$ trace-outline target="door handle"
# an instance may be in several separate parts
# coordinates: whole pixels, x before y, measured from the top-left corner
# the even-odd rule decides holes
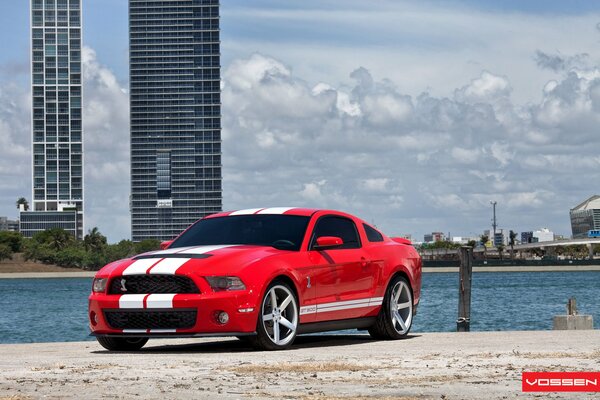
[[[367,267],[368,263],[369,263],[367,259],[365,257],[361,257],[361,265],[363,268]]]

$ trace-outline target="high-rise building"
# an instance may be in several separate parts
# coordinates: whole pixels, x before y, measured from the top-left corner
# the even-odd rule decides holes
[[[37,231],[64,226],[64,218],[69,219],[73,232],[78,239],[83,237],[83,211],[84,207],[83,186],[82,82],[81,65],[81,0],[31,0],[31,53],[32,89],[32,133],[33,167],[32,210],[21,213],[21,224],[26,221],[28,225],[22,231],[25,236],[30,236]]]
[[[131,138],[131,192],[132,240],[137,241],[150,238],[162,240],[171,239],[199,218],[220,211],[222,207],[220,73],[219,0],[129,0]]]

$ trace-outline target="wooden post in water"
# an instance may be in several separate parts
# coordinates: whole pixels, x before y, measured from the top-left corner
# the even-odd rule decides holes
[[[471,284],[473,255],[473,248],[469,246],[461,246],[459,254],[460,259],[459,276],[459,294],[458,309],[457,332],[466,332],[470,331],[470,316],[471,294]]]

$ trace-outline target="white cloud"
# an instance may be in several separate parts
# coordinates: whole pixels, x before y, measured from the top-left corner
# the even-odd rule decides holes
[[[223,146],[226,176],[244,177],[234,183],[224,182],[225,208],[243,208],[249,203],[297,204],[298,198],[304,199],[306,205],[345,209],[369,220],[375,220],[385,232],[423,232],[435,229],[473,231],[486,228],[489,218],[489,201],[496,198],[503,212],[502,224],[510,229],[523,230],[539,225],[552,225],[568,234],[568,208],[589,194],[587,186],[565,194],[561,186],[576,178],[566,164],[582,165],[581,158],[586,159],[586,171],[600,178],[597,156],[592,149],[600,144],[600,139],[589,131],[598,117],[590,105],[581,106],[597,86],[590,79],[591,71],[565,73],[538,104],[518,105],[511,100],[511,84],[508,76],[501,76],[484,71],[455,90],[452,98],[441,98],[423,94],[415,98],[404,93],[391,82],[374,77],[363,67],[352,72],[354,87],[336,89],[334,85],[323,83],[314,86],[292,73],[274,81],[260,83],[247,90],[224,90],[224,123],[228,134]],[[342,91],[349,94],[349,102],[363,112],[355,114],[332,112],[331,103],[314,99],[327,94],[337,98]],[[275,132],[273,140],[278,142],[278,132],[293,132],[294,144],[270,148],[259,147],[254,138],[262,136],[261,132]],[[540,123],[540,114],[558,97],[553,106],[561,118],[551,125]],[[313,104],[301,108],[294,117],[283,108],[269,107],[273,103]],[[236,69],[254,61],[254,57],[236,61]],[[588,143],[585,147],[569,145],[585,137]],[[234,109],[233,104],[247,104],[253,101],[253,106]],[[267,99],[261,93],[268,88],[274,97]],[[253,120],[261,128],[239,122]],[[274,60],[260,65],[277,65],[279,61]],[[557,215],[563,215],[558,221],[547,221]],[[268,118],[259,110],[269,109]],[[560,210],[549,215],[547,209]],[[579,124],[572,116],[578,114]],[[317,184],[325,179],[326,185]]]

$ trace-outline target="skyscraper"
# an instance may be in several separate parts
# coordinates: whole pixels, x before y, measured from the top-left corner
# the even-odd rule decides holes
[[[163,240],[171,239],[199,218],[222,209],[221,169],[220,56],[219,25],[219,0],[129,0],[131,140],[131,193],[132,237],[134,241],[151,238]]]
[[[32,236],[35,232],[56,227],[64,228],[80,239],[83,235],[83,147],[82,114],[81,53],[81,0],[31,0],[32,137],[33,167],[32,211],[21,213],[21,230],[25,236]]]

